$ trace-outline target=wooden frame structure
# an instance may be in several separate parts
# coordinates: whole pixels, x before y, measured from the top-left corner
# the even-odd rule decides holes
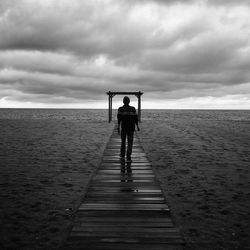
[[[109,122],[113,121],[112,120],[112,98],[116,95],[135,95],[138,99],[138,119],[140,123],[141,121],[141,95],[144,93],[140,91],[138,92],[113,92],[109,91],[108,93],[107,91],[109,105]]]

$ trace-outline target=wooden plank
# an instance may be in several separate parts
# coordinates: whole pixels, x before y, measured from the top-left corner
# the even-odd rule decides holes
[[[109,148],[119,149],[120,151],[121,143],[117,143],[111,144],[111,143],[107,145],[105,151],[111,149]],[[139,144],[133,144],[133,151],[135,149],[142,150],[143,152],[143,150]]]
[[[169,214],[169,210],[158,210],[160,211],[154,210],[130,210],[132,211],[124,210],[78,210],[76,216],[75,215],[76,218],[91,217],[99,217],[97,218],[104,217],[112,217],[116,219],[119,218],[128,218],[126,219],[132,218],[136,219],[137,218],[141,218],[145,219],[150,217],[153,218],[159,218],[163,219],[164,218],[168,218]]]
[[[118,169],[117,170],[101,169],[98,171],[98,174],[118,174],[122,171]],[[153,174],[153,171],[151,170],[135,170],[131,169],[133,174],[140,174],[138,173],[144,174],[148,173]]]
[[[88,201],[99,200],[100,202],[101,198],[103,201],[108,201],[106,200],[117,202],[119,203],[121,201],[134,201],[132,202],[139,201],[157,201],[164,201],[165,204],[165,200],[163,196],[161,197],[131,197],[127,196],[123,197],[124,196],[118,197],[103,197],[103,200],[102,197],[95,196],[89,197],[88,195]]]
[[[100,225],[96,227],[89,226],[87,227],[83,225],[78,225],[73,227],[72,232],[79,232],[92,234],[96,235],[100,234],[104,235],[109,235],[112,233],[120,235],[124,234],[127,235],[132,235],[136,234],[138,236],[145,234],[150,234],[150,236],[154,235],[155,236],[165,235],[167,236],[174,235],[180,231],[174,227],[149,227],[151,228],[145,227],[140,227],[126,226],[124,225],[123,227],[117,226],[109,227],[107,231],[107,229],[105,225]]]
[[[119,200],[120,199],[124,199],[126,198],[132,200],[136,199],[145,200],[159,200],[159,199],[163,200],[164,199],[165,201],[165,197],[161,194],[154,194],[144,195],[133,193],[127,193],[117,194],[113,195],[112,193],[103,193],[103,195],[102,195],[95,193],[91,193],[86,195],[86,199],[85,200],[93,198],[101,198],[105,199],[107,198],[111,198]]]
[[[156,237],[159,241],[158,240],[158,244],[160,240],[161,239],[165,241],[166,239],[168,243],[169,241],[170,243],[171,239],[180,239],[180,237],[179,232],[137,232],[135,238],[135,233],[131,232],[110,232],[107,230],[103,232],[97,232],[73,231],[72,229],[71,233],[71,237],[101,237],[105,238],[110,237],[115,237],[124,238],[122,237],[134,238],[139,239],[137,238],[148,239],[154,239],[155,241]]]
[[[96,191],[102,193],[100,192],[111,193],[122,193],[127,191],[128,189],[130,192],[131,193],[149,193],[147,194],[154,193],[162,193],[162,190],[158,187],[141,187],[134,189],[130,188],[112,187],[98,187],[90,186],[89,189],[89,191]]]
[[[155,181],[155,176],[152,174],[145,174],[141,173],[137,174],[130,173],[126,174],[122,173],[120,174],[114,174],[110,175],[106,174],[99,174],[95,177],[92,179],[94,180],[99,178],[100,180],[100,178],[105,179],[103,178],[108,179],[118,179],[120,180],[128,178],[143,179],[143,178],[147,179],[150,178]]]
[[[122,190],[123,191],[127,189],[132,189],[136,192],[140,187],[157,188],[157,184],[156,186],[155,182],[127,182],[111,183],[97,182],[99,181],[94,182],[93,180],[92,185],[94,185],[96,187],[101,187],[105,188],[106,187],[110,188],[115,187],[121,188]]]
[[[108,162],[112,163],[113,162],[117,162],[121,163],[123,161],[119,158],[121,157],[106,156],[104,157],[103,158],[103,162]],[[141,163],[148,163],[147,158],[142,156],[141,157],[137,156],[134,157],[134,156],[130,159],[132,159],[132,163],[140,162]]]
[[[130,180],[128,179],[132,180],[134,179],[135,180],[142,180],[146,179],[144,180],[151,179],[153,182],[155,179],[154,175],[148,174],[136,174],[138,175],[124,176],[114,175],[110,176],[106,175],[99,175],[92,179],[95,181],[100,180],[98,181],[105,180],[119,180],[117,181]]]
[[[82,203],[79,208],[78,210],[80,211],[83,210],[121,210],[119,211],[126,210],[133,210],[137,211],[146,210],[151,210],[149,211],[158,210],[169,211],[169,209],[167,205],[165,204],[149,204],[145,203],[139,204],[134,203],[126,204],[118,204],[116,203],[112,204],[108,204],[104,202],[96,203],[92,203],[88,202],[90,203]]]
[[[152,183],[153,181],[153,179],[123,179],[119,180],[113,179],[108,180],[106,179],[101,179],[97,180],[98,182],[99,183],[118,183],[122,182],[122,183],[127,182],[131,182],[138,183],[136,182],[145,183],[150,183],[148,182]]]
[[[136,202],[134,203],[139,202],[144,203],[144,202],[148,203],[149,202],[153,203],[157,202],[166,203],[164,197],[152,197],[148,198],[142,197],[132,197],[134,198],[128,197],[119,197],[121,198],[113,197],[104,197],[104,198],[92,196],[93,197],[88,197],[88,201],[92,203],[96,202],[97,203],[103,201],[107,202],[108,201],[115,203],[115,202],[119,202],[119,203],[124,201],[125,202],[130,202],[131,204],[131,201]]]
[[[146,164],[149,163],[144,160],[137,159],[133,159],[133,156],[132,158],[132,163],[137,164],[137,163],[141,163],[143,165],[144,164]],[[121,163],[121,161],[119,160],[114,160],[116,159],[112,160],[109,160],[103,159],[103,162],[106,163]]]
[[[109,161],[111,162],[107,161],[103,161],[101,164],[101,166],[125,166],[123,165],[127,166],[128,166],[128,165],[132,167],[135,166],[148,166],[152,167],[150,163],[148,161],[142,162],[135,162],[133,161],[129,163],[126,160],[125,162],[120,160],[115,161],[117,162],[111,161],[113,162]]]
[[[107,168],[101,168],[100,171],[95,175],[100,176],[108,176],[106,177],[119,176],[121,177],[126,176],[145,176],[145,177],[149,176],[153,176],[155,180],[155,176],[151,169],[145,168],[140,168],[134,169],[123,167],[125,168],[111,168],[113,169]],[[110,174],[111,173],[113,174]]]
[[[105,174],[99,174],[95,177],[93,179],[93,183],[94,183],[99,180],[120,180],[120,181],[128,179],[135,179],[139,180],[150,179],[155,183],[156,183],[155,178],[156,177],[152,174],[126,174],[126,175],[122,173],[120,174],[109,174],[111,175]]]
[[[123,166],[123,165],[127,166],[127,164],[121,164],[121,162],[111,162],[113,163],[107,162],[102,162],[100,166],[100,167],[111,166]],[[149,162],[145,163],[139,163],[139,162],[137,163],[133,162],[130,164],[131,168],[138,166],[146,166],[152,168],[150,163]]]
[[[104,152],[100,166],[96,174],[92,179],[85,198],[76,213],[74,223],[66,245],[64,249],[75,249],[96,250],[100,249],[119,250],[123,249],[130,250],[153,250],[182,249],[183,240],[178,230],[174,225],[170,216],[170,211],[162,191],[145,153],[140,144],[139,140],[135,137],[133,146],[132,163],[122,162],[119,157],[121,144],[119,136],[114,132]]]
[[[163,224],[167,226],[169,225],[169,226],[173,225],[172,219],[164,214],[164,216],[158,217],[136,216],[138,217],[132,216],[125,216],[121,217],[109,216],[106,214],[107,215],[103,217],[101,213],[100,216],[96,216],[99,214],[95,212],[94,214],[95,216],[91,215],[88,214],[84,216],[84,213],[80,213],[81,216],[76,217],[77,219],[74,224],[76,225],[80,224],[91,223],[93,226],[97,223],[108,223],[106,224],[114,223],[112,224],[120,223],[124,226],[124,222],[133,225],[138,225],[138,226],[142,225],[144,226],[154,224]]]
[[[106,165],[100,166],[100,170],[110,169],[111,170],[118,170],[131,168],[132,172],[134,170],[151,170],[151,166],[149,165],[129,165],[131,166],[126,165],[122,165],[118,164],[120,165]]]
[[[120,147],[116,147],[115,146],[107,148],[106,149],[103,154],[105,155],[107,153],[112,153],[115,149],[115,151],[120,152]],[[139,147],[135,148],[133,146],[133,154],[136,153],[142,154],[146,155],[145,151]],[[116,155],[119,156],[119,155],[120,154]]]
[[[137,172],[134,171],[138,170],[142,172],[141,174],[144,174],[144,171],[147,170],[147,171],[152,169],[149,168],[151,167],[140,167],[142,166],[130,168],[130,167],[121,167],[113,166],[115,167],[110,166],[112,167],[100,167],[100,170],[113,170],[111,171],[115,170],[118,171],[117,175],[121,174],[126,175],[130,174],[128,175],[133,175]],[[155,178],[155,176],[154,172],[149,173],[154,176]],[[101,175],[102,174],[98,172],[97,175]],[[108,175],[109,177],[109,174]]]
[[[137,174],[138,175],[130,176],[122,176],[114,175],[107,177],[105,176],[107,175],[102,175],[96,176],[93,180],[93,185],[94,185],[99,182],[110,181],[115,181],[113,180],[120,182],[128,181],[135,182],[141,181],[142,182],[151,180],[150,181],[154,183],[155,183],[155,177],[153,175],[149,175]]]
[[[123,170],[125,171],[123,172],[111,174],[101,173],[97,175],[92,179],[94,180],[99,178],[112,179],[119,179],[121,180],[125,178],[137,178],[141,179],[145,178],[146,179],[150,178],[154,180],[157,184],[157,181],[154,174],[153,173],[149,173],[143,174],[145,173],[139,173],[127,172],[127,170]]]
[[[133,153],[133,157],[138,156],[140,156],[147,157],[145,153],[146,152],[142,152],[144,151],[137,149],[139,150],[134,150]],[[114,155],[112,151],[105,151],[103,155],[104,156],[113,156],[118,158],[119,157],[121,156],[119,155]]]
[[[122,200],[126,201],[126,199],[130,199],[131,201],[135,200],[136,201],[143,201],[143,198],[145,198],[145,197],[137,196],[133,197],[125,196],[115,197],[111,197],[107,195],[108,196],[103,196],[105,197],[101,200],[99,200],[97,199],[102,197],[98,196],[92,196],[88,197],[88,200],[91,201],[92,203],[97,202],[99,201],[100,204],[101,201],[105,201],[111,199],[109,200],[113,199],[118,199],[119,197],[122,202]],[[150,200],[152,198],[151,202],[154,203],[154,201],[164,201],[165,203],[165,197],[159,196],[157,197],[151,197],[149,198],[147,197],[149,199],[144,200],[145,203],[149,202]],[[155,199],[157,198],[162,198],[160,199]],[[94,201],[92,202],[92,200],[96,200]]]
[[[168,218],[168,220],[161,218],[156,218],[153,220],[142,218],[136,219],[138,218],[128,218],[128,220],[125,219],[127,218],[121,218],[124,219],[119,218],[113,219],[115,218],[104,218],[98,217],[100,218],[93,217],[87,218],[89,217],[85,217],[81,218],[77,218],[79,219],[73,224],[76,225],[83,225],[87,227],[89,226],[91,227],[108,225],[106,226],[118,226],[118,225],[122,227],[143,227],[147,228],[156,227],[173,227],[173,224],[171,218]]]
[[[123,197],[127,197],[131,199],[135,197],[145,198],[149,198],[164,197],[162,193],[138,193],[134,192],[130,193],[126,192],[121,193],[117,193],[101,192],[94,192],[90,191],[92,192],[88,192],[86,196],[86,200],[87,198],[98,197],[112,197],[116,198]]]
[[[117,180],[119,181],[131,179],[132,180],[150,180],[155,181],[155,176],[152,174],[145,174],[129,175],[114,175],[116,174],[110,175],[100,174],[93,178],[93,182],[94,181],[100,180],[98,181],[107,180]]]
[[[122,165],[118,164],[120,165],[104,165],[100,166],[100,170],[109,170],[107,169],[114,170],[131,169],[132,171],[135,170],[152,170],[151,166],[149,165]]]
[[[88,200],[90,201],[88,202],[94,203],[98,203],[105,202],[105,204],[117,204],[118,201],[120,205],[129,204],[146,204],[164,204],[165,202],[164,198],[163,200],[157,199],[158,200],[153,200],[155,199],[149,200],[132,199],[123,199],[122,198],[118,200],[119,199],[113,199],[105,198],[103,199],[93,198]],[[131,202],[131,200],[134,202],[132,203]]]
[[[139,153],[133,152],[133,158],[145,158],[143,159],[147,160],[146,154],[144,153]],[[111,158],[120,159],[120,155],[108,154],[104,153],[103,158]]]
[[[168,239],[157,238],[153,241],[152,239],[143,241],[143,239],[139,238],[130,238],[122,237],[124,238],[114,237],[105,238],[101,237],[89,237],[88,239],[84,238],[76,237],[72,237],[67,244],[67,248],[62,249],[87,250],[181,250],[182,248],[179,243],[179,241],[175,239],[171,239],[171,241]]]
[[[120,230],[127,231],[135,232],[141,230],[147,229],[153,231],[151,230],[156,230],[155,229],[164,231],[168,229],[169,228],[174,228],[172,222],[167,224],[168,223],[154,223],[146,222],[124,223],[124,221],[120,222],[95,221],[91,221],[87,222],[85,221],[83,222],[79,222],[74,224],[74,231],[78,231],[78,228],[86,229],[90,229],[93,231],[98,231],[98,228],[104,229],[105,228],[109,231],[119,228]]]
[[[120,157],[118,158],[107,157],[103,157],[103,161],[105,164],[105,162],[114,163],[112,162],[116,163],[120,163],[121,162]],[[132,155],[132,163],[138,163],[136,162],[141,163],[146,163],[144,164],[148,163],[148,160],[147,159],[142,157],[140,158],[134,158]]]
[[[70,242],[70,246],[69,244],[66,249],[69,250],[129,250],[176,250],[180,250],[183,248],[182,247],[178,245],[168,244],[167,246],[162,244],[158,244],[156,243],[152,245],[143,243],[135,244],[127,243],[129,240],[122,242],[116,242],[114,239],[114,242],[110,243],[105,242],[96,240],[92,242],[87,241],[83,241],[78,239],[74,241],[76,242]]]

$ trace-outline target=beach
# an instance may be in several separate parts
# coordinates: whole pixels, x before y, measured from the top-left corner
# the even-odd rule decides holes
[[[0,249],[58,249],[66,239],[75,213],[87,189],[88,182],[100,163],[103,151],[114,126],[104,121],[91,121],[83,119],[53,119],[37,119],[0,119],[1,130],[0,135],[0,166],[1,170],[0,179],[0,216],[1,221],[0,238]]]
[[[249,133],[250,125],[250,112],[221,112],[209,111],[205,112],[183,111],[143,111],[143,119],[140,125],[141,131],[136,133],[153,167],[155,173],[162,187],[172,214],[173,220],[180,229],[187,244],[185,249],[250,249],[250,176],[249,172],[250,160],[250,137]],[[106,111],[57,111],[38,110],[30,111],[4,110],[0,115],[0,166],[1,170],[0,179],[0,216],[1,221],[0,238],[0,249],[58,249],[66,240],[74,218],[74,214],[86,193],[89,181],[99,166],[105,146],[114,128],[114,122],[108,124]]]
[[[179,117],[164,119],[152,119],[141,123],[141,131],[137,133],[144,148],[152,164],[156,175],[160,182],[171,210],[174,221],[181,230],[187,244],[186,249],[250,249],[250,150],[250,122],[237,119],[197,119],[197,116],[192,116],[188,119]]]

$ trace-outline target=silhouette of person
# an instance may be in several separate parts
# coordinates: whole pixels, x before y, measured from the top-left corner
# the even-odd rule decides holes
[[[121,134],[121,142],[120,155],[122,161],[126,160],[125,159],[125,153],[126,151],[127,161],[131,163],[131,158],[133,143],[134,133],[135,129],[135,125],[137,126],[137,130],[140,131],[140,129],[138,125],[138,116],[135,108],[129,105],[130,101],[129,97],[125,96],[123,99],[124,106],[119,107],[117,115],[118,125],[118,134]],[[127,153],[126,150],[126,137],[128,142],[127,149]],[[121,133],[120,132],[120,125],[121,127]]]

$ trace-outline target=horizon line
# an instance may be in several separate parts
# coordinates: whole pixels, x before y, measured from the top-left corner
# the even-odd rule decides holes
[[[41,110],[77,110],[107,110],[108,112],[108,108],[56,108],[50,107],[42,108],[35,108],[29,107],[31,108],[19,107],[0,107],[0,111],[2,109],[31,109],[36,110],[34,109]],[[199,108],[155,108],[151,109],[147,108],[143,108],[140,110],[226,110],[224,111],[229,110],[249,110],[250,112],[250,108],[240,108],[242,109],[236,108],[201,108],[197,109]],[[114,110],[116,110],[116,108],[111,109]]]

